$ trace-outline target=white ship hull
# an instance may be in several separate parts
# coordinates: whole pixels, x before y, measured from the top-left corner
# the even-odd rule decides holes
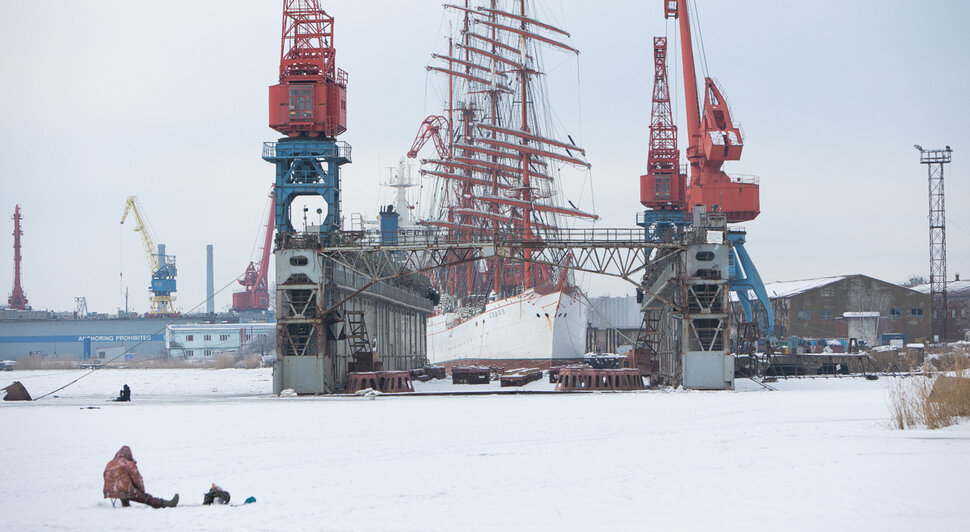
[[[512,297],[489,303],[483,313],[460,321],[457,313],[444,313],[428,318],[427,333],[428,358],[431,363],[440,364],[463,361],[479,362],[498,361],[528,361],[540,366],[547,362],[569,359],[582,359],[585,352],[587,317],[587,307],[572,295],[570,290],[541,295],[530,289]]]

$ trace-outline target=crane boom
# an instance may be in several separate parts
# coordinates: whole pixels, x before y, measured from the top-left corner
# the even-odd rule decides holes
[[[449,129],[449,124],[447,118],[433,115],[426,118],[419,127],[419,129],[411,148],[407,155],[408,158],[416,158],[418,153],[428,140],[432,140],[441,159],[447,159],[450,155],[449,150],[442,136],[442,130],[447,136]]]
[[[272,241],[275,229],[275,216],[276,196],[273,189],[270,193],[271,202],[262,251],[260,261],[258,265],[251,261],[241,279],[237,280],[239,284],[245,287],[244,291],[233,293],[233,299],[232,310],[237,312],[252,311],[263,311],[269,308],[268,276],[269,258],[272,247]]]
[[[267,284],[269,262],[269,258],[272,247],[272,241],[275,228],[275,194],[271,191],[270,195],[271,202],[264,241],[257,283],[265,288]]]
[[[152,272],[158,271],[160,266],[154,241],[145,223],[141,214],[140,204],[136,196],[128,196],[120,223],[124,224],[130,212],[134,214],[136,223],[134,231],[140,233],[143,247],[145,252]]]
[[[735,223],[753,220],[760,214],[759,184],[755,180],[734,179],[721,170],[724,162],[740,160],[744,142],[739,126],[732,121],[730,111],[719,87],[710,77],[704,77],[704,102],[701,110],[698,94],[687,0],[664,0],[666,17],[679,18],[688,132],[688,143],[686,154],[690,167],[690,182],[687,190],[688,206],[702,205],[709,211],[719,211],[725,214],[728,222]]]

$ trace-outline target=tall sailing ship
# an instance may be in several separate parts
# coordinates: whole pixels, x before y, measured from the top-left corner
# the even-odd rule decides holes
[[[558,139],[553,128],[540,50],[575,55],[568,32],[540,20],[527,0],[466,0],[460,4],[447,4],[443,7],[455,17],[457,34],[448,37],[447,53],[433,54],[428,70],[440,75],[448,83],[444,114],[425,119],[409,154],[413,159],[424,144],[432,140],[437,157],[422,160],[421,174],[434,182],[420,224],[447,233],[451,240],[462,241],[490,234],[513,239],[542,240],[562,237],[570,220],[597,220],[597,215],[581,210],[563,197],[560,167],[571,167],[589,175],[584,151],[568,134]],[[522,363],[543,367],[582,357],[585,351],[587,316],[585,298],[566,267],[570,257],[562,256],[549,265],[495,258],[435,270],[430,278],[442,299],[427,325],[428,357],[432,363],[483,363],[510,366]]]

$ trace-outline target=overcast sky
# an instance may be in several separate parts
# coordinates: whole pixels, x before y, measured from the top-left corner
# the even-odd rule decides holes
[[[137,195],[158,237],[178,259],[178,307],[187,312],[205,299],[205,244],[214,244],[216,289],[232,282],[254,256],[275,171],[260,158],[261,143],[278,138],[267,124],[267,87],[277,81],[282,1],[5,1],[0,2],[0,212],[4,213],[0,244],[0,289],[8,296],[14,274],[10,215],[18,203],[23,208],[23,287],[34,309],[71,310],[75,296],[86,296],[90,311],[113,312],[124,305],[123,286],[129,286],[131,310],[148,310],[149,270],[136,233],[119,222],[127,195]],[[729,173],[760,175],[762,216],[747,224],[749,249],[766,281],[860,273],[897,283],[912,274],[928,275],[927,179],[914,145],[955,149],[946,180],[949,272],[970,275],[970,184],[970,113],[965,94],[970,82],[970,39],[965,29],[970,3],[956,0],[901,1],[853,0],[838,3],[761,0],[696,0],[710,74],[719,81],[747,138],[742,160],[725,166]],[[595,196],[576,198],[603,217],[598,227],[633,227],[638,209],[638,177],[645,170],[652,80],[652,37],[673,29],[663,18],[662,0],[541,0],[540,13],[572,34],[571,43],[582,51],[577,60],[546,54],[558,119],[587,150]],[[390,195],[377,186],[408,148],[423,117],[440,112],[440,98],[425,67],[447,28],[439,0],[324,0],[324,7],[335,19],[337,65],[350,73],[348,97],[349,131],[340,138],[353,144],[353,164],[344,167],[344,213],[362,212],[371,218]],[[587,280],[591,293],[630,293],[623,283]],[[216,309],[229,307],[232,288],[217,295]]]

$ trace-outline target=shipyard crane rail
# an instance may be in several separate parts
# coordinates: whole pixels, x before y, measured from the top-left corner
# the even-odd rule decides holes
[[[139,200],[136,196],[128,196],[120,223],[124,224],[129,214],[133,212],[136,223],[134,231],[140,234],[142,243],[151,272],[152,280],[149,290],[152,294],[151,299],[151,314],[160,315],[175,315],[173,303],[175,297],[171,294],[176,291],[176,277],[175,256],[167,256],[164,251],[164,245],[156,246],[155,239],[149,230],[142,213]]]

